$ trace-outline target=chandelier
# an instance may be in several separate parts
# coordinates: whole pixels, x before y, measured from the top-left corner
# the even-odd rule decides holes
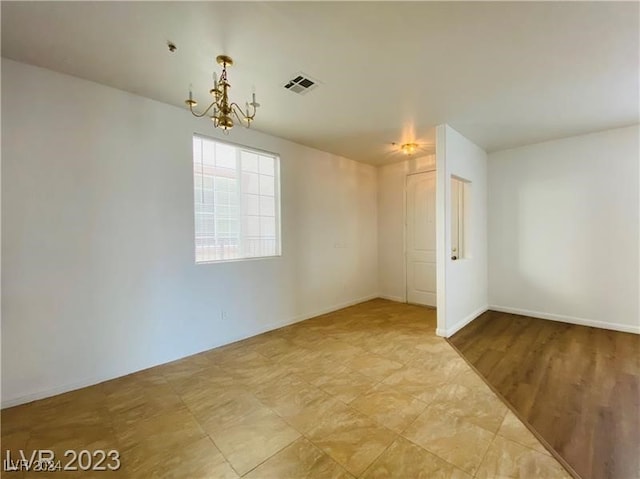
[[[198,118],[209,116],[213,122],[215,127],[220,128],[226,133],[234,126],[234,116],[239,123],[248,128],[255,117],[256,109],[261,105],[256,102],[255,91],[252,95],[252,102],[245,102],[245,112],[237,103],[229,101],[228,92],[230,86],[227,76],[227,66],[232,66],[233,62],[232,58],[226,55],[219,55],[216,59],[217,63],[222,65],[222,72],[219,80],[214,72],[214,86],[209,92],[213,97],[213,102],[201,113],[197,113],[194,109],[197,105],[197,101],[193,99],[191,88],[189,92],[189,97],[185,102],[188,106],[191,113]]]
[[[400,151],[405,154],[405,155],[410,156],[416,152],[419,148],[421,146],[416,143],[412,142],[401,144],[400,146],[397,142],[392,142],[391,145],[395,147],[399,147],[399,151]]]
[[[418,148],[419,145],[415,143],[405,143],[400,146],[401,151],[406,155],[411,155],[415,153]]]

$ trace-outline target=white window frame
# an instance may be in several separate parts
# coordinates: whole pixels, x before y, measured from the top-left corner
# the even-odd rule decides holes
[[[236,172],[239,178],[241,178],[242,168],[240,155],[242,151],[253,154],[274,157],[274,194],[275,238],[276,254],[257,256],[244,256],[244,238],[242,216],[242,182],[238,180],[238,187],[236,192],[238,200],[238,209],[239,245],[240,257],[235,258],[198,260],[196,246],[196,221],[195,200],[193,203],[193,234],[194,260],[196,265],[224,263],[228,262],[249,261],[262,260],[281,257],[282,253],[281,220],[281,192],[280,169],[280,155],[276,153],[232,142],[222,140],[195,133],[192,136],[192,148],[191,157],[192,169],[194,161],[193,139],[198,139],[226,145],[234,148],[236,155]],[[195,183],[195,176],[192,172],[192,191],[195,195],[196,184]],[[204,191],[204,180],[201,187]],[[213,193],[215,199],[215,185]],[[215,224],[215,212],[214,214],[214,226]]]

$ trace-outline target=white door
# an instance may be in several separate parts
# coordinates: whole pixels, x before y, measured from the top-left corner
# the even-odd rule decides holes
[[[406,249],[407,301],[411,303],[436,306],[436,217],[435,198],[436,176],[435,171],[407,175],[406,194]]]

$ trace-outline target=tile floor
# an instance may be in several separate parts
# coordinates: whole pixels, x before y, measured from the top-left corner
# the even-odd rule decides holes
[[[254,479],[345,478],[532,478],[559,479],[571,477],[444,340],[435,336],[435,310],[377,299],[135,374],[73,392],[2,411],[2,450],[53,449],[61,459],[66,449],[118,449],[123,467],[113,472],[9,473],[5,477],[95,477],[221,479],[244,477]]]

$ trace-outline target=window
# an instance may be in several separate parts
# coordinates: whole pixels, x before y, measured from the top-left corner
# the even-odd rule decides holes
[[[279,156],[197,136],[193,137],[195,240],[195,263],[273,256],[280,255],[280,221]]]
[[[451,259],[455,260],[469,257],[466,234],[468,217],[468,206],[470,182],[453,176],[451,178]]]

